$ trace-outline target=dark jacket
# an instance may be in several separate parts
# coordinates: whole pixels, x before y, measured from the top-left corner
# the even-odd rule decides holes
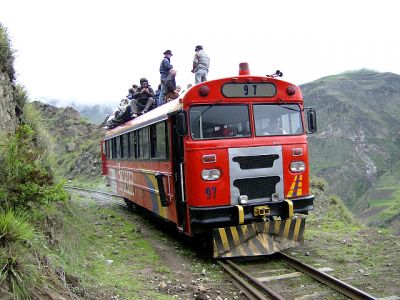
[[[148,85],[148,92],[147,92],[142,93],[143,86],[138,87],[138,88],[136,92],[133,96],[134,99],[142,100],[146,100],[150,97],[153,97],[154,99],[155,95],[154,90],[152,89],[150,85]]]
[[[166,57],[165,56],[161,62],[159,72],[160,70],[161,80],[166,80],[169,73],[169,70],[173,68],[173,67],[170,63],[170,59]]]
[[[168,74],[167,78],[166,79],[165,86],[166,84],[166,89],[165,93],[170,92],[174,92],[176,89],[176,85],[175,76],[177,75],[173,74]]]

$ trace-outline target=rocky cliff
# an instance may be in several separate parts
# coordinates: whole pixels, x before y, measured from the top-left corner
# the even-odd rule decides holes
[[[55,173],[61,177],[67,179],[75,179],[83,177],[93,179],[101,177],[100,142],[104,135],[104,131],[100,126],[90,123],[83,119],[78,111],[71,107],[59,108],[36,101],[28,105],[38,112],[41,118],[43,126],[48,134],[48,141],[54,154],[53,168]]]

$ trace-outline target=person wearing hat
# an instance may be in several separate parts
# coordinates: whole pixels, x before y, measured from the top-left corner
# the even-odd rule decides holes
[[[204,46],[198,45],[197,45],[195,49],[195,55],[193,61],[193,67],[191,72],[195,74],[195,84],[197,84],[201,82],[207,81],[207,77],[209,69],[210,61],[210,59],[208,55],[204,52],[203,47]]]
[[[130,104],[132,108],[132,117],[136,117],[140,114],[145,113],[150,110],[151,107],[154,101],[154,99],[155,95],[153,90],[149,84],[148,85],[148,80],[145,78],[141,78],[140,81],[140,86],[137,90],[135,94],[133,95],[133,99]]]
[[[164,58],[161,62],[159,72],[160,70],[160,76],[161,86],[160,95],[157,104],[157,106],[164,104],[164,94],[166,89],[166,85],[165,85],[169,72],[173,67],[170,62],[170,60],[173,54],[172,54],[171,50],[167,50],[162,54],[164,54]]]

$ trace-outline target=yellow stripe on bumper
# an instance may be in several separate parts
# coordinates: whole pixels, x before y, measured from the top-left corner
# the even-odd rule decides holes
[[[213,254],[214,258],[250,256],[267,255],[275,253],[287,248],[293,247],[303,242],[305,223],[305,218],[301,216],[295,216],[282,220],[276,220],[250,224],[233,226],[224,228],[213,229],[213,242],[214,248]]]

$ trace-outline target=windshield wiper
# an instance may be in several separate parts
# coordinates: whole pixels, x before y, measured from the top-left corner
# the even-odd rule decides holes
[[[279,105],[279,106],[288,110],[299,112],[301,111],[299,107],[298,109],[292,107],[284,106],[286,105],[290,105],[282,99],[280,98],[276,99],[281,102],[277,104]]]
[[[219,103],[220,102],[216,102],[214,103],[208,107],[197,116],[194,120],[195,121],[196,121],[202,116],[210,109],[215,106],[215,105]]]

